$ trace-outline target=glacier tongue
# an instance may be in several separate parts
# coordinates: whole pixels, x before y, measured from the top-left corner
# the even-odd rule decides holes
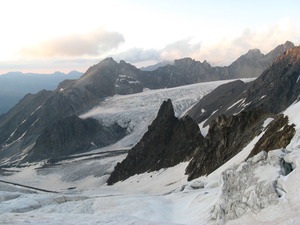
[[[210,216],[211,220],[216,221],[221,224],[225,223],[229,220],[237,219],[243,215],[251,212],[255,214],[259,213],[261,210],[271,205],[275,205],[279,203],[280,198],[284,197],[285,191],[280,183],[281,178],[291,172],[293,165],[283,160],[291,153],[288,151],[283,149],[281,150],[271,151],[268,153],[262,152],[242,163],[224,171],[221,175],[220,180],[221,185],[217,199],[216,204],[212,207]]]

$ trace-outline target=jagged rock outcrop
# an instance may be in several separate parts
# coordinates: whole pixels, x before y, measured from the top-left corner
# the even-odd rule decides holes
[[[265,133],[255,145],[248,157],[249,158],[254,156],[262,151],[268,152],[268,151],[276,149],[284,148],[288,145],[295,134],[295,129],[293,124],[289,126],[289,122],[288,117],[281,114],[280,114],[275,117],[275,118],[268,126]]]
[[[129,151],[128,155],[122,162],[117,164],[113,172],[107,182],[110,185],[122,180],[124,180],[133,175],[149,171],[152,171],[174,166],[181,162],[189,160],[192,156],[197,145],[199,145],[203,140],[203,136],[200,134],[198,126],[191,118],[187,116],[181,119],[176,118],[174,115],[174,111],[171,100],[164,101],[155,119],[139,143]]]
[[[271,116],[270,114],[258,108],[248,111],[244,111],[235,116],[226,117],[225,115],[220,116],[214,121],[213,121],[202,145],[197,146],[196,153],[186,169],[186,174],[190,175],[187,179],[191,180],[200,176],[209,174],[229,160],[242,150],[251,140],[262,132],[264,120]]]
[[[55,158],[69,155],[77,153],[83,152],[108,145],[115,142],[126,135],[126,130],[122,128],[116,124],[111,127],[103,127],[97,120],[90,118],[84,120],[74,115],[55,122],[45,129],[43,131],[37,140],[35,144],[30,152],[23,160],[25,162],[32,162],[47,159]]]
[[[236,94],[231,94],[223,99],[228,101],[224,101],[219,107],[221,110],[214,113],[213,118],[222,113],[237,116],[229,116],[229,120],[223,115],[219,116],[216,120],[210,123],[210,128],[204,142],[204,146],[199,146],[197,152],[191,161],[186,171],[190,180],[200,176],[210,173],[223,164],[240,151],[256,136],[262,132],[261,124],[271,113],[276,114],[287,108],[294,102],[299,100],[300,88],[299,78],[300,76],[300,47],[296,47],[287,51],[274,62],[272,66],[268,69],[257,79],[245,87],[245,90],[235,99]],[[264,150],[267,151],[286,147],[295,133],[293,126],[288,124],[288,119],[278,115],[272,123],[268,125],[264,134],[260,139],[250,154],[252,156]],[[230,84],[224,93],[231,93]],[[195,118],[202,118],[200,114]],[[202,102],[197,104],[203,107]],[[198,112],[205,113],[197,108]],[[230,100],[231,95],[234,101]]]

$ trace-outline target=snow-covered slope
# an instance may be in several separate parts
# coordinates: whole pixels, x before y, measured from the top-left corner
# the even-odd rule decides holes
[[[153,172],[136,175],[124,181],[111,186],[106,185],[107,172],[111,171],[116,162],[121,160],[125,154],[114,154],[113,148],[117,145],[105,149],[111,151],[98,150],[97,154],[79,156],[75,158],[64,160],[53,166],[34,165],[22,168],[11,168],[0,172],[13,175],[0,177],[1,180],[19,183],[54,191],[60,193],[48,193],[0,183],[0,224],[141,224],[275,224],[300,224],[300,218],[300,168],[300,137],[300,101],[289,107],[284,113],[290,117],[290,123],[295,123],[296,134],[286,150],[278,150],[260,154],[244,162],[251,148],[259,140],[258,136],[237,155],[209,176],[187,182],[187,177],[184,173],[187,163],[182,163],[174,167]],[[95,109],[96,113],[84,116],[95,116],[102,121],[109,122],[108,117],[113,116],[112,122],[117,121],[121,124],[122,120],[117,113],[106,112],[102,115]],[[127,96],[116,96],[99,107],[105,108],[105,104],[114,105],[124,111],[129,104],[121,101]],[[137,124],[145,119],[136,120],[133,115],[132,120],[134,125],[130,131],[133,135],[138,132]],[[269,123],[271,119],[266,119],[265,126]],[[183,99],[180,95],[172,94],[179,97],[176,99]],[[177,111],[179,116],[184,110]],[[146,101],[142,94],[138,95]],[[124,142],[119,146],[125,146]]]

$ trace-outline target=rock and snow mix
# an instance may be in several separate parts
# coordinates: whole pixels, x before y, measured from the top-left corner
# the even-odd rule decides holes
[[[296,135],[287,148],[266,153],[263,152],[245,161],[251,148],[259,138],[257,138],[236,156],[210,175],[188,182],[185,173],[186,163],[182,163],[174,167],[153,172],[136,175],[122,182],[119,182],[112,186],[108,186],[104,183],[108,176],[105,170],[111,170],[116,163],[125,156],[121,155],[106,157],[84,156],[71,160],[65,160],[51,167],[43,167],[37,170],[38,165],[33,165],[23,168],[12,168],[5,171],[13,174],[9,176],[1,176],[1,180],[24,184],[59,192],[57,193],[47,193],[26,188],[0,183],[0,224],[7,224],[135,224],[260,224],[300,224],[300,166],[300,114],[300,101],[287,109],[284,113],[290,117],[290,123],[295,123]],[[94,117],[97,113],[91,114],[89,115]],[[126,96],[117,96],[121,99]]]
[[[122,127],[127,129],[127,132],[133,136],[137,135],[138,136],[132,144],[136,144],[138,138],[138,141],[146,131],[148,127],[154,119],[158,110],[163,102],[168,99],[171,99],[174,107],[175,115],[178,117],[182,116],[187,110],[201,98],[210,92],[219,85],[230,82],[230,80],[222,81],[218,81],[194,84],[190,85],[173,88],[154,90],[146,90],[141,93],[130,95],[118,95],[111,97],[109,97],[97,107],[94,108],[88,112],[80,116],[82,118],[87,118],[91,117],[97,119],[103,126],[110,126],[116,123]],[[242,79],[248,81],[253,79]]]

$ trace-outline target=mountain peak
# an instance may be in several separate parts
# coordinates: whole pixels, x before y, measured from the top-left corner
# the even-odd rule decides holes
[[[256,49],[250,49],[244,56],[250,57],[254,57],[263,55],[259,49],[255,48]]]
[[[184,58],[175,60],[174,61],[174,65],[177,66],[186,65],[190,65],[194,63],[195,61],[195,60],[189,57]]]
[[[153,122],[154,125],[156,126],[162,123],[162,121],[168,120],[170,119],[174,119],[175,117],[175,115],[173,105],[171,100],[169,98],[168,100],[163,102],[158,112],[157,117]]]
[[[276,61],[277,62],[284,60],[288,60],[290,64],[291,63],[293,64],[300,61],[300,46],[296,46],[298,47],[294,47],[289,49],[284,52],[284,54],[277,58]]]
[[[105,63],[110,62],[116,62],[112,57],[108,57],[106,58],[99,63],[104,63],[107,62]]]
[[[291,41],[286,41],[283,45],[285,48],[289,49],[295,47],[295,46]]]
[[[274,49],[267,54],[266,56],[271,58],[273,62],[278,56],[279,56],[283,54],[285,51],[294,47],[296,46],[292,43],[293,42],[287,41],[283,44],[279,45]]]

